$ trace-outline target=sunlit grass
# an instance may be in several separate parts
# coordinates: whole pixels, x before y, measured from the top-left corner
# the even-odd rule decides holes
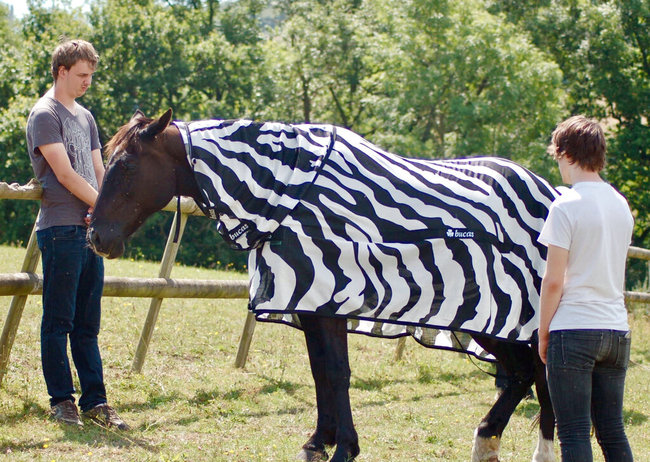
[[[0,458],[18,461],[68,461],[91,460],[130,461],[292,461],[314,427],[316,414],[313,384],[301,331],[274,324],[257,324],[246,369],[235,369],[233,365],[246,313],[246,300],[206,300],[170,299],[163,302],[142,374],[129,372],[149,304],[148,298],[105,298],[100,338],[109,400],[134,429],[124,434],[88,425],[82,430],[61,427],[47,420],[48,401],[40,366],[39,333],[41,308],[39,296],[29,297],[11,355],[11,362],[0,392]],[[393,362],[396,342],[359,336],[350,336],[352,375],[350,394],[362,451],[358,461],[468,461],[474,429],[494,399],[493,379],[481,372],[464,355],[425,349],[408,340],[402,362]],[[650,323],[647,306],[634,307],[632,366],[628,374],[625,414],[627,430],[638,461],[650,453]],[[521,403],[511,420],[503,439],[502,460],[514,462],[530,460],[538,436],[531,419],[538,409],[536,401]],[[106,262],[107,275],[157,277],[159,263],[119,260]],[[171,277],[206,279],[245,278],[243,274],[175,266]],[[0,246],[0,272],[19,272],[24,250]],[[0,297],[0,317],[4,323],[11,297]],[[603,461],[594,441],[595,460]]]

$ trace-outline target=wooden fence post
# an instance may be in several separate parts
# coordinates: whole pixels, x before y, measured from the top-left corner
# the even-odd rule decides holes
[[[247,315],[242,333],[236,358],[235,363],[235,368],[243,368],[245,365],[249,351],[256,322],[255,317],[253,313],[249,311]]]
[[[397,362],[401,360],[405,349],[406,341],[406,337],[400,337],[397,342],[397,344],[394,356],[394,361]]]
[[[0,385],[1,385],[5,374],[8,368],[9,358],[28,295],[14,295],[12,299],[0,340]],[[33,228],[27,245],[26,252],[21,271],[32,273],[34,272],[38,264],[40,252],[38,248],[36,236],[36,223]]]
[[[176,212],[173,220],[161,263],[159,278],[169,278],[174,264],[182,236],[187,220],[188,215]],[[132,371],[139,373],[141,372],[152,336],[155,325],[163,299],[161,298],[152,298],[147,317],[140,338],[134,359],[132,365]],[[180,222],[179,227],[178,242],[175,243],[173,238],[178,219]]]

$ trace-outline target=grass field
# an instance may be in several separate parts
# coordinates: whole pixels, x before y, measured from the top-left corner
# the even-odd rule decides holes
[[[149,299],[105,298],[100,338],[109,400],[134,429],[129,433],[119,433],[87,424],[82,430],[63,427],[48,420],[48,398],[41,373],[39,335],[41,307],[40,296],[29,297],[13,349],[9,368],[0,391],[0,459],[20,461],[292,461],[313,429],[316,417],[314,391],[302,334],[293,328],[271,324],[257,324],[246,369],[234,369],[233,365],[247,309],[245,300],[194,300],[170,299],[164,301],[142,374],[129,372],[149,304]],[[352,372],[351,401],[362,452],[357,461],[468,461],[474,428],[491,405],[495,392],[492,379],[461,354],[424,349],[411,340],[400,363],[393,360],[396,342],[359,336],[349,337]],[[627,430],[637,461],[650,461],[650,306],[635,306],[630,317],[633,327],[633,366],[629,369],[625,407]],[[503,436],[502,461],[529,461],[538,436],[532,420],[539,407],[535,401],[522,401]],[[107,275],[157,277],[159,264],[120,260],[106,262]],[[246,275],[176,266],[171,277],[208,279],[245,278]],[[18,272],[25,252],[21,248],[0,247],[0,272]],[[11,297],[0,297],[0,317],[4,324]],[[603,461],[594,439],[595,460]]]

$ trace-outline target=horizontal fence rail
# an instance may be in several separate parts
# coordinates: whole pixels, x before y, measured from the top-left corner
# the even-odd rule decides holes
[[[630,247],[629,247],[627,256],[630,258],[635,258],[650,261],[650,250],[642,248],[632,246]]]
[[[624,294],[626,302],[634,302],[649,303],[650,305],[650,293],[627,291]]]
[[[156,278],[137,278],[105,276],[104,283],[103,296],[112,297],[179,298],[248,298],[248,282],[244,280],[208,280],[186,279]],[[43,280],[41,275],[33,273],[8,273],[0,275],[0,296],[15,295],[42,295]]]
[[[626,302],[638,302],[643,303],[650,304],[650,293],[626,291],[624,294]],[[628,250],[627,258],[634,258],[648,261],[650,262],[650,250],[642,248],[630,246]],[[650,280],[650,263],[648,265],[648,280]]]
[[[25,185],[21,185],[17,183],[13,183],[9,184],[5,182],[0,182],[0,199],[13,199],[36,200],[40,200],[42,195],[42,187],[37,180],[32,179]],[[181,213],[188,215],[199,216],[205,216],[201,210],[191,198],[182,196],[181,199]],[[162,210],[176,212],[176,201],[174,198]]]

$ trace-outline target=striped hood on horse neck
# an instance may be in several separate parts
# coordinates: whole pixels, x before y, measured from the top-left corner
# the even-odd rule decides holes
[[[179,129],[203,199],[199,205],[206,216],[219,221],[218,230],[225,240],[235,249],[248,250],[259,246],[269,238],[288,214],[293,210],[305,191],[313,182],[332,148],[336,129],[330,125],[290,125],[268,122],[262,123],[242,120],[214,120],[185,123],[173,122]]]

